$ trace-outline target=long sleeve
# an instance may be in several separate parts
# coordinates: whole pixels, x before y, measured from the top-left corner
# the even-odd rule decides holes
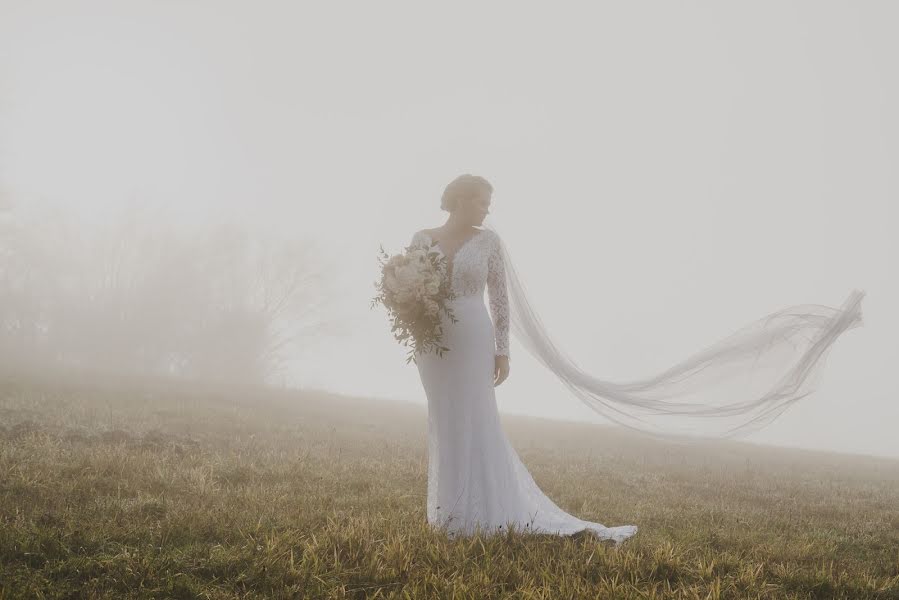
[[[509,356],[509,304],[506,279],[505,266],[499,240],[496,236],[492,241],[488,261],[488,268],[487,285],[489,300],[489,307],[495,330],[496,349],[494,354]]]

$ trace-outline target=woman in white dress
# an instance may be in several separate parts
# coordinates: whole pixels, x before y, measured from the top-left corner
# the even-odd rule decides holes
[[[493,187],[483,178],[466,174],[448,184],[440,205],[451,214],[443,227],[415,232],[411,244],[431,247],[447,258],[446,273],[456,297],[451,303],[456,323],[441,313],[443,341],[450,352],[415,354],[416,363],[428,401],[429,449],[427,520],[453,534],[494,533],[509,529],[566,535],[583,531],[620,542],[637,533],[636,525],[609,526],[584,520],[563,511],[542,493],[508,441],[499,421],[494,390],[510,373],[509,329],[524,348],[564,383],[586,405],[613,422],[648,434],[684,442],[684,435],[733,437],[754,431],[773,421],[794,403],[810,394],[829,350],[844,331],[862,325],[861,301],[866,292],[854,289],[839,309],[820,304],[792,305],[763,317],[660,373],[632,382],[611,382],[584,371],[555,344],[532,307],[504,243],[493,228],[479,228],[488,213]],[[489,297],[489,313],[484,301],[485,287]]]
[[[481,177],[463,176],[450,183],[442,199],[442,207],[451,213],[444,227],[416,232],[411,244],[433,246],[447,261],[446,275],[456,296],[450,305],[458,322],[452,323],[442,312],[443,344],[450,350],[439,357],[433,352],[416,354],[416,362],[428,401],[429,453],[427,500],[428,523],[445,529],[450,535],[474,533],[478,529],[487,534],[502,532],[511,527],[521,531],[567,535],[583,531],[620,542],[637,532],[636,525],[611,527],[580,519],[563,511],[539,489],[507,438],[500,424],[494,388],[505,380],[510,371],[509,342],[509,309],[503,260],[498,236],[493,230],[477,228],[487,215],[493,187]],[[484,301],[485,286],[489,297],[489,313]]]

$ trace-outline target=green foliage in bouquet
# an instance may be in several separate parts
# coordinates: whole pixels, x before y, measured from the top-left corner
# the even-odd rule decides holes
[[[410,347],[405,363],[415,362],[417,354],[435,351],[439,358],[450,349],[441,344],[443,332],[441,311],[454,323],[458,322],[447,303],[455,297],[447,277],[447,259],[435,250],[436,242],[427,245],[415,244],[405,247],[404,252],[390,257],[381,245],[378,259],[381,273],[380,280],[374,283],[378,293],[372,300],[370,309],[381,303],[386,309],[392,321],[391,332],[403,346]]]

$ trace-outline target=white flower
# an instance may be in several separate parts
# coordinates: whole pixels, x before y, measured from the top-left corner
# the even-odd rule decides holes
[[[419,278],[419,269],[417,265],[413,263],[411,263],[398,267],[395,271],[395,275],[398,284],[398,288],[402,290],[409,290],[414,289]]]
[[[399,284],[396,277],[394,268],[389,269],[385,267],[384,271],[385,279],[385,285],[389,291],[393,292],[397,292],[399,288]]]
[[[436,295],[439,291],[440,283],[438,279],[432,278],[425,282],[425,288],[427,295],[432,296]]]
[[[427,252],[422,249],[413,249],[406,255],[410,262],[416,262],[421,263],[427,259]]]
[[[385,268],[393,269],[407,262],[405,257],[399,253],[395,255],[391,256],[385,265]]]

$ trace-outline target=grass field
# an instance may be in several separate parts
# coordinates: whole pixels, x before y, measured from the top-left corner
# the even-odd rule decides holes
[[[619,546],[593,539],[509,534],[499,537],[452,540],[426,526],[426,416],[425,407],[312,393],[202,387],[105,379],[101,385],[62,378],[38,382],[7,376],[0,380],[0,598],[779,598],[899,598],[899,461],[731,443],[678,446],[652,441],[615,429],[502,415],[505,429],[538,483],[564,510],[607,525],[638,524],[639,534]]]

